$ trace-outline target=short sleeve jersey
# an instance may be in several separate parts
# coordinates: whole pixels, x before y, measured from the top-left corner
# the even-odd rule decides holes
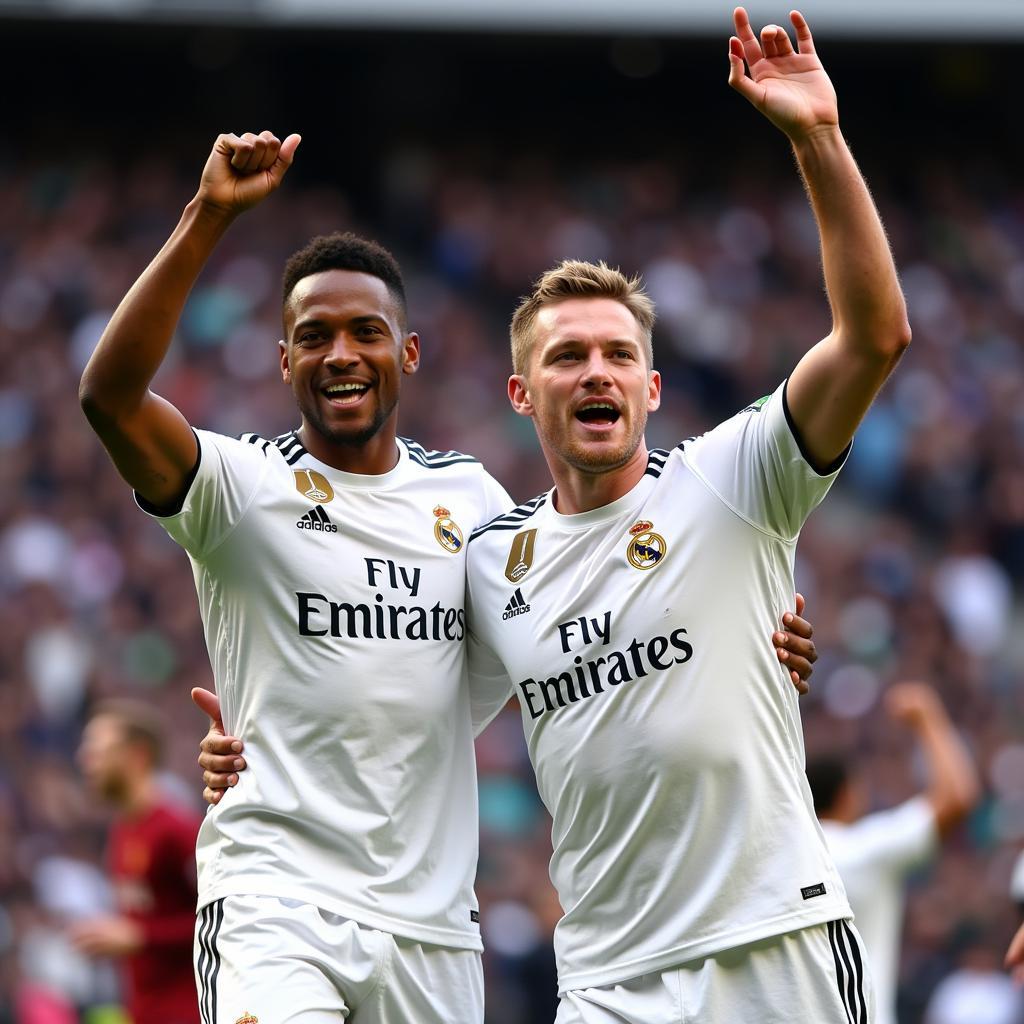
[[[900,940],[903,920],[904,890],[907,875],[932,857],[937,849],[938,836],[934,812],[926,797],[916,797],[890,810],[870,814],[849,825],[827,819],[822,825],[828,845],[844,883],[866,951],[876,997],[877,1024],[895,1024]]]
[[[804,774],[804,751],[796,692],[769,641],[783,611],[792,606],[794,549],[800,528],[835,477],[816,473],[802,455],[787,416],[783,386],[707,434],[668,451],[651,451],[645,475],[630,492],[609,505],[577,515],[560,515],[546,494],[476,531],[469,544],[468,607],[473,638],[471,662],[480,673],[474,716],[482,724],[507,695],[505,676],[517,696],[540,793],[553,819],[551,875],[565,913],[554,933],[560,990],[606,985],[796,929],[851,915],[817,821]]]
[[[204,819],[197,846],[200,906],[228,895],[253,894],[300,900],[397,935],[454,948],[481,949],[473,886],[477,853],[476,781],[465,665],[465,553],[469,531],[511,504],[505,492],[474,459],[455,452],[428,452],[412,441],[399,441],[397,466],[382,476],[343,473],[311,457],[294,432],[270,441],[251,434],[235,439],[197,430],[201,453],[196,475],[179,513],[159,519],[191,559],[205,633],[226,727],[245,740],[249,769]]]

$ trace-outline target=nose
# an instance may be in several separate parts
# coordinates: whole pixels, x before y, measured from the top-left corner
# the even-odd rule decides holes
[[[359,360],[357,342],[345,331],[340,331],[333,339],[328,352],[325,357],[325,361],[334,368],[341,368],[350,367],[357,364]]]
[[[584,367],[583,386],[589,388],[594,388],[602,386],[610,386],[612,382],[607,361],[603,353],[599,348],[590,352]]]

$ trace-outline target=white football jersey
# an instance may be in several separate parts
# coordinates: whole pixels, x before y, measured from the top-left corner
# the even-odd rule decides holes
[[[443,946],[480,950],[478,908],[472,888],[477,858],[477,795],[465,658],[465,554],[470,531],[510,505],[506,492],[471,458],[455,452],[434,453],[403,439],[396,468],[379,477],[344,473],[312,458],[293,432],[271,441],[249,434],[237,440],[199,430],[199,468],[179,513],[159,518],[166,531],[189,553],[226,729],[243,738],[249,768],[206,817],[198,837],[199,905],[230,895],[261,895],[300,900],[388,932]]]
[[[769,639],[784,610],[792,607],[794,549],[803,521],[829,489],[835,474],[818,475],[804,459],[787,420],[783,387],[700,438],[651,454],[645,476],[630,492],[609,505],[577,515],[560,515],[547,493],[476,531],[468,546],[468,589],[475,720],[481,725],[501,706],[511,687],[518,697],[529,750],[541,795],[553,819],[551,875],[565,913],[554,934],[561,990],[608,985],[760,939],[851,915],[844,891],[818,826],[804,772],[804,747],[796,692]]]
[[[895,1024],[900,942],[903,922],[904,890],[908,874],[936,854],[939,839],[934,811],[927,798],[919,796],[889,810],[870,814],[848,825],[831,819],[822,822],[822,827],[831,853],[844,883],[866,951],[876,999],[876,1024]]]

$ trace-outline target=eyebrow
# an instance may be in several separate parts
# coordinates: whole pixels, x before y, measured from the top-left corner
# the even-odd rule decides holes
[[[320,327],[329,326],[330,321],[322,317],[308,317],[296,322],[291,330],[295,331],[311,327]],[[387,324],[386,318],[381,314],[369,314],[348,318],[347,322],[357,325],[361,325],[369,323],[376,323]]]
[[[633,347],[639,349],[643,346],[634,339],[623,338],[619,339],[608,339],[599,343],[604,347]],[[554,348],[565,345],[584,345],[590,343],[583,339],[572,336],[562,338],[550,341],[543,347],[548,348]]]

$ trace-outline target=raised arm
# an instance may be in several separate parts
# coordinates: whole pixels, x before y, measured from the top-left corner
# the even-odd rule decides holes
[[[189,293],[217,242],[239,213],[262,200],[279,185],[301,139],[293,134],[282,143],[268,131],[257,135],[219,135],[205,165],[197,194],[188,204],[174,232],[119,305],[83,373],[79,392],[83,410],[126,482],[153,506],[167,508],[179,501],[197,462],[196,438],[184,417],[174,406],[148,389],[166,354]]]
[[[934,689],[925,683],[903,682],[891,686],[886,695],[886,708],[890,715],[907,726],[916,736],[923,752],[927,777],[925,795],[932,807],[940,836],[945,836],[966,817],[980,799],[980,784],[977,770],[971,757]]]
[[[911,340],[906,308],[885,233],[867,186],[840,131],[835,91],[816,54],[807,21],[796,11],[790,13],[798,44],[795,51],[786,30],[778,26],[765,26],[758,40],[742,7],[734,11],[735,34],[730,41],[730,84],[787,135],[792,145],[819,229],[826,289],[833,316],[833,330],[801,359],[786,385],[788,408],[804,452],[817,470],[828,468],[843,453],[873,399]]]

